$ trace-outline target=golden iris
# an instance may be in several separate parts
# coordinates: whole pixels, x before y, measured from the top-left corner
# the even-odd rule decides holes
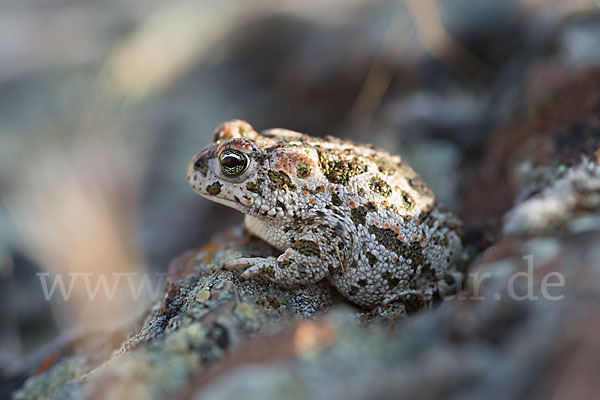
[[[249,159],[247,155],[240,151],[232,149],[227,149],[222,152],[219,157],[219,161],[223,174],[227,176],[234,177],[241,175],[247,168],[249,164]]]

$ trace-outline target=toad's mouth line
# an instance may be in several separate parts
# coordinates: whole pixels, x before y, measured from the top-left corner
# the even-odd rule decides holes
[[[240,203],[229,199],[218,197],[204,193],[203,192],[203,196],[208,199],[212,201],[220,204],[234,209],[244,213],[248,211],[249,207],[244,205]]]

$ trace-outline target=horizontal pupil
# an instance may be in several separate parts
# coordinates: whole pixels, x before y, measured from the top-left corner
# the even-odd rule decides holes
[[[223,154],[220,160],[221,167],[223,171],[226,175],[232,176],[236,176],[242,173],[246,169],[248,162],[247,157],[242,154],[238,154],[237,152],[231,152],[227,154]]]
[[[244,160],[243,160],[237,156],[230,155],[232,156],[227,156],[222,159],[222,165],[226,167],[233,167],[244,164]]]

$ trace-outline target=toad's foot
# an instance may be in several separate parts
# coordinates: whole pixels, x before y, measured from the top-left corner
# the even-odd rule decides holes
[[[247,268],[241,275],[241,279],[245,280],[255,276],[263,276],[280,285],[287,287],[293,287],[299,285],[307,285],[318,281],[322,279],[326,276],[327,270],[320,261],[317,263],[311,263],[307,257],[303,257],[302,262],[297,261],[290,257],[283,254],[277,258],[273,257],[263,258],[240,258],[230,261],[223,265],[223,269]]]
[[[277,268],[277,259],[273,257],[265,258],[255,257],[253,258],[240,258],[229,261],[223,265],[223,269],[234,269],[247,268],[240,276],[243,281],[255,276],[265,276],[271,279],[274,274],[274,268]]]

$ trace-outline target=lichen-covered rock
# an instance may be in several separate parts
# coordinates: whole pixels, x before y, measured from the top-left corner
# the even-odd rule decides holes
[[[484,256],[473,269],[472,291],[452,300],[446,301],[436,310],[411,319],[391,330],[372,325],[369,330],[361,329],[343,312],[328,316],[336,338],[330,345],[308,355],[298,355],[291,359],[258,360],[251,366],[242,364],[208,381],[199,382],[188,398],[237,399],[276,399],[284,395],[288,399],[377,398],[545,399],[557,395],[561,398],[597,398],[600,388],[594,372],[600,355],[597,339],[600,334],[600,285],[600,265],[597,261],[599,256],[600,230],[591,233],[549,238],[507,238]],[[528,261],[522,258],[533,254],[533,267],[528,275]],[[554,273],[562,274],[565,284],[561,287],[560,281]],[[544,282],[553,284],[544,295]],[[512,281],[514,273],[525,273]],[[534,290],[527,299],[530,285]],[[486,277],[477,285],[480,276]]]
[[[15,397],[19,399],[40,398],[164,398],[181,390],[192,376],[198,375],[208,366],[221,358],[227,351],[240,345],[245,339],[265,330],[274,329],[295,318],[313,318],[331,309],[333,305],[346,303],[326,281],[290,290],[283,289],[265,280],[257,280],[241,283],[238,271],[220,271],[221,264],[229,259],[242,256],[267,256],[275,251],[265,243],[237,228],[218,237],[210,244],[197,251],[190,251],[172,262],[169,268],[164,296],[137,331],[131,335],[111,357],[100,366],[84,357],[77,358],[76,371],[70,365],[74,362],[69,358],[58,359],[49,372],[31,378]]]
[[[202,249],[186,253],[170,265],[164,296],[152,309],[146,319],[112,355],[90,359],[86,352],[58,353],[13,396],[18,399],[111,399],[208,398],[215,399],[394,398],[527,399],[600,398],[600,386],[596,374],[600,353],[600,262],[600,257],[598,125],[592,106],[600,104],[600,96],[588,95],[581,112],[575,110],[555,125],[542,123],[548,109],[544,107],[523,128],[507,131],[501,158],[488,154],[495,178],[469,188],[484,202],[499,189],[506,189],[500,209],[472,208],[472,219],[493,218],[498,227],[494,241],[470,267],[464,291],[429,311],[426,303],[414,304],[420,314],[406,319],[406,310],[397,304],[361,313],[324,282],[288,290],[260,277],[242,283],[238,271],[220,270],[221,265],[239,257],[270,257],[278,251],[240,229],[221,236]],[[527,152],[531,143],[552,143],[539,154]],[[570,101],[578,100],[586,87],[579,83]],[[568,91],[561,94],[559,104],[569,104]]]

